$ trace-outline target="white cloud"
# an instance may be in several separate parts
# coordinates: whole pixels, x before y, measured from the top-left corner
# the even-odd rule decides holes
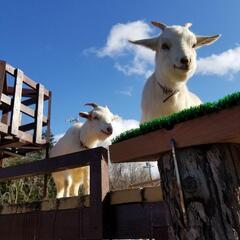
[[[123,90],[119,90],[115,92],[118,94],[124,95],[130,97],[132,96],[133,88],[133,87],[128,87]]]
[[[107,38],[106,45],[102,48],[97,50],[97,49],[90,48],[89,52],[93,52],[99,57],[111,57],[114,61],[114,67],[119,71],[128,76],[134,75],[138,75],[146,77],[149,77],[153,70],[154,62],[154,52],[146,48],[140,46],[136,46],[128,42],[128,40],[136,40],[146,38],[151,38],[154,33],[155,33],[155,29],[148,24],[143,21],[135,21],[133,22],[129,22],[125,24],[117,24],[113,26]],[[231,78],[236,74],[240,72],[240,46],[230,49],[218,54],[214,54],[208,57],[198,59],[198,66],[196,74],[207,75],[213,75],[222,76],[226,75]]]
[[[149,38],[154,33],[154,29],[149,26],[148,24],[143,21],[135,21],[124,24],[117,24],[113,26],[107,38],[106,43],[104,47],[96,51],[97,56],[101,57],[105,57],[107,56],[113,58],[115,62],[115,68],[120,71],[127,75],[138,75],[149,76],[154,62],[154,51],[144,48],[140,46],[136,46],[128,42],[128,40],[136,40],[145,38]],[[131,57],[126,60],[126,56]]]
[[[214,54],[208,57],[199,59],[198,62],[197,74],[208,75],[215,75],[222,76],[227,75],[231,77],[232,76],[240,72],[240,46],[237,46],[236,48],[230,49],[219,54]]]
[[[111,144],[111,140],[115,138],[117,136],[121,134],[121,133],[131,129],[138,128],[139,126],[139,121],[132,119],[124,119],[120,117],[118,117],[118,119],[114,121],[113,122],[113,133],[111,137],[104,142],[99,145],[107,147]]]

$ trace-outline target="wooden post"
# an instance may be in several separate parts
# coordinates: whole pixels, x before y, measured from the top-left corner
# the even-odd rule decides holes
[[[174,151],[163,154],[158,162],[164,200],[169,204],[176,239],[193,240],[197,239],[216,240],[236,240],[240,238],[240,152],[240,144],[212,144],[210,145],[204,145],[182,149],[175,149],[177,164],[177,169],[174,160]],[[178,171],[180,178],[180,183],[177,180]]]

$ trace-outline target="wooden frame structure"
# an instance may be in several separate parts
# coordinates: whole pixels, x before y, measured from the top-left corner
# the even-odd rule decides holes
[[[110,146],[111,161],[115,163],[137,161],[147,161],[151,158],[156,161],[161,154],[171,151],[171,139],[175,139],[178,148],[182,148],[205,144],[218,143],[240,143],[240,126],[239,122],[240,116],[240,105],[232,108],[219,111],[220,112],[213,113],[177,124],[171,129],[161,129],[118,143],[114,144]]]
[[[46,127],[46,135],[49,136],[50,132],[51,97],[51,92],[42,85],[37,83],[24,74],[21,70],[12,66],[4,61],[0,61],[0,112],[1,110],[0,119],[0,159],[6,157],[24,155],[28,152],[46,147],[48,140],[43,137],[43,128]],[[45,109],[46,115],[43,113]]]
[[[25,164],[19,166],[0,169],[0,181],[4,181],[42,174],[45,174],[66,169],[84,166],[90,166],[90,198],[88,207],[80,203],[82,198],[73,198],[59,199],[57,205],[60,205],[60,202],[64,202],[64,208],[60,208],[48,210],[44,210],[40,208],[40,203],[24,204],[25,213],[21,211],[19,206],[15,208],[17,212],[11,213],[4,213],[0,210],[0,235],[2,240],[12,240],[41,239],[48,240],[59,239],[65,240],[87,239],[140,238],[170,239],[171,232],[171,228],[167,205],[163,202],[149,202],[109,205],[108,151],[101,147],[71,154]],[[74,206],[73,201],[77,202],[78,207]],[[9,206],[10,210],[14,209],[14,206]],[[69,200],[71,204],[66,204]]]

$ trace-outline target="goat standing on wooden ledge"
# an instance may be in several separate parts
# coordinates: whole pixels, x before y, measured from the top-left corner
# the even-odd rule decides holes
[[[84,123],[77,123],[72,126],[66,133],[57,143],[52,149],[50,153],[50,157],[53,157],[67,154],[97,147],[98,142],[104,140],[113,134],[112,121],[116,118],[107,107],[98,106],[97,104],[93,103],[87,103],[86,105],[92,106],[93,110],[88,113],[86,112],[80,112],[79,115],[88,120]],[[52,174],[57,190],[57,198],[75,196],[79,195],[78,194],[80,184],[84,184],[85,193],[89,195],[89,167],[83,167],[79,168],[71,169],[58,172]]]
[[[209,45],[218,39],[220,35],[208,36],[197,36],[189,30],[191,23],[187,23],[183,26],[166,26],[165,24],[156,22],[151,23],[162,30],[162,34],[156,38],[139,40],[137,41],[130,41],[131,43],[144,46],[153,50],[156,52],[155,61],[155,72],[150,76],[145,85],[142,96],[142,115],[141,122],[149,121],[153,119],[171,114],[193,106],[201,105],[201,100],[196,95],[189,91],[186,85],[186,81],[193,75],[196,69],[196,49],[204,45]]]

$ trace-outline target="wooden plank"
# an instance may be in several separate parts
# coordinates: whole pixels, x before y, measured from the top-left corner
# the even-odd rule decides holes
[[[11,97],[7,96],[6,94],[2,93],[1,98],[1,102],[3,102],[5,104],[9,105],[10,107],[11,103]]]
[[[36,89],[37,87],[37,83],[28,77],[29,76],[24,75],[24,80],[23,80],[25,84],[26,84],[32,88]],[[44,90],[44,96],[45,94],[48,98],[49,96],[49,90],[45,89]]]
[[[22,157],[22,155],[20,154],[18,154],[13,151],[3,150],[2,152],[7,155],[13,157]]]
[[[22,104],[21,105],[21,112],[25,113],[26,114],[31,117],[35,118],[36,114],[36,111],[31,108],[26,106]],[[43,123],[47,123],[47,118],[46,116],[42,116],[42,119]]]
[[[24,81],[23,79],[24,83],[25,83],[30,87],[34,89],[36,89],[37,85],[37,83],[28,77],[29,76],[24,75]],[[7,62],[6,64],[6,71],[13,76],[15,76],[15,72],[17,71],[17,68],[15,68],[9,64]],[[44,92],[44,93],[46,97],[49,97],[49,92],[46,88]]]
[[[106,206],[104,209],[104,233],[103,238],[106,239],[159,239],[165,240],[169,239],[169,229],[171,225],[171,221],[168,207],[166,203],[162,202],[156,203],[137,203],[125,204]],[[158,229],[162,229],[164,234],[162,236],[156,237],[156,233]]]
[[[11,119],[10,129],[10,133],[16,136],[18,135],[18,129],[20,125],[20,119],[21,101],[22,88],[23,80],[23,73],[22,71],[18,69],[17,72],[17,76],[15,80],[15,86],[14,84],[15,92],[13,99],[13,111]]]
[[[22,90],[22,96],[26,97],[30,97],[36,95],[36,90],[32,89],[24,88]],[[8,86],[6,93],[9,95],[14,95],[14,87]]]
[[[52,93],[50,90],[49,95],[48,106],[47,121],[47,135],[46,139],[48,143],[50,143],[51,127],[51,116],[52,100]],[[49,147],[51,146],[48,146],[46,153],[47,156],[49,153]]]
[[[106,195],[109,191],[109,180],[107,160],[107,155],[101,155],[100,158],[97,158],[94,160],[91,159],[90,164],[90,214],[89,224],[91,229],[88,233],[90,239],[102,239],[103,233],[103,229],[102,206],[102,200],[105,199]]]
[[[3,103],[2,107],[2,111],[1,122],[7,125],[9,125],[9,114],[10,116],[8,109],[6,109],[6,105],[5,107]],[[5,92],[7,88],[7,84],[6,73],[5,75],[5,79],[3,87],[3,92]],[[1,98],[2,100],[2,97],[5,97],[2,95],[6,95],[2,93]],[[11,100],[10,98],[10,102],[11,104]]]
[[[35,116],[35,120],[36,126],[35,124],[34,138],[34,142],[38,144],[41,144],[42,142],[42,137],[43,131],[42,133],[43,123],[43,119],[44,95],[44,86],[40,84],[38,84],[37,87],[38,95],[37,93],[38,99],[36,107]]]
[[[34,161],[34,162],[23,164],[18,166],[5,168],[0,170],[0,182],[5,181],[27,177],[38,175],[49,174],[53,172],[60,171],[64,170],[88,165],[90,160],[95,161],[103,156],[107,157],[107,150],[101,147],[96,148],[88,150],[70,154],[56,157],[45,160]]]
[[[33,136],[30,134],[26,132],[24,132],[20,130],[19,130],[17,135],[18,139],[19,137],[21,141],[25,141],[29,143],[33,143]]]
[[[6,63],[6,71],[13,76],[15,76],[15,71],[18,70],[10,65],[11,64]]]
[[[27,106],[22,103],[21,103],[20,107],[21,111],[22,112],[33,118],[35,117],[35,111],[31,108]],[[12,101],[11,97],[7,96],[6,94],[2,94],[1,99],[1,101],[9,106],[11,106],[11,99]],[[42,118],[44,124],[45,122],[45,125],[48,121],[46,116],[43,116]],[[8,110],[11,111],[11,108]]]
[[[26,106],[33,105],[31,104],[36,104],[37,100],[37,96],[34,96],[30,98],[22,101],[22,105],[23,104]]]
[[[5,81],[5,77],[6,73],[5,74],[6,62],[4,61],[0,61],[0,99],[3,91]]]
[[[11,148],[18,148],[24,145],[25,144],[27,143],[21,142],[20,143],[18,139],[12,139],[14,140],[10,140],[5,142],[1,142],[0,145],[0,149]]]
[[[8,132],[8,127],[9,129],[8,125],[4,124],[5,123],[0,122],[0,132],[3,133],[7,134]]]
[[[147,161],[156,160],[160,154],[168,151],[171,149],[170,140],[175,139],[178,148],[182,148],[196,145],[216,143],[240,143],[240,126],[239,122],[240,116],[240,107],[237,106],[230,109],[226,109],[219,112],[210,114],[191,120],[176,124],[172,130],[162,129],[139,136],[110,146],[110,151],[111,161],[115,163],[121,162],[140,161]]]
[[[0,232],[1,240],[37,239],[41,240],[66,239],[70,240],[83,239],[92,239],[91,231],[94,231],[88,223],[90,217],[89,212],[89,208],[77,208],[75,209],[50,211],[46,212],[37,211],[30,213],[20,214],[0,215]],[[142,203],[138,204],[127,204],[111,206],[106,206],[104,214],[104,226],[103,239],[138,239],[142,238],[166,240],[169,239],[169,235],[168,230],[170,226],[169,212],[165,203]],[[156,228],[164,229],[162,236],[161,235],[158,239],[155,234]]]

